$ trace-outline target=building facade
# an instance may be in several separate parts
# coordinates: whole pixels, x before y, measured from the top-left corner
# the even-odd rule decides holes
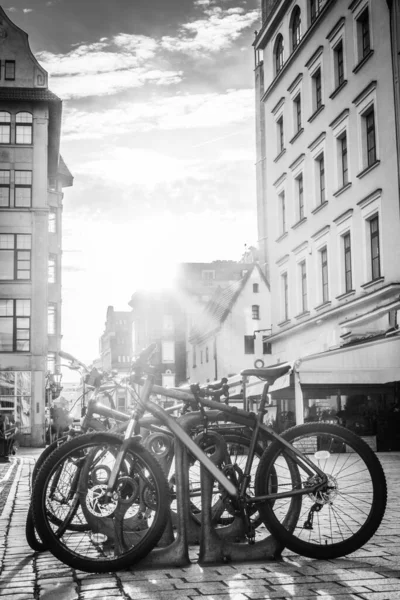
[[[30,49],[27,34],[13,24],[0,7],[0,37],[1,55],[0,78],[0,411],[4,420],[17,422],[23,443],[40,446],[44,443],[45,425],[45,407],[56,387],[54,377],[58,362],[57,355],[61,340],[61,226],[63,187],[72,186],[72,177],[59,153],[62,101],[48,89],[46,72],[37,62]]]
[[[271,309],[269,285],[259,265],[255,263],[239,281],[234,282],[225,288],[216,291],[196,320],[189,333],[188,372],[190,381],[204,383],[239,374],[242,369],[261,366],[266,356],[270,354],[270,345],[268,341],[271,325]]]
[[[379,418],[383,421],[399,406],[400,338],[398,334],[398,314],[400,307],[400,232],[398,151],[394,67],[391,33],[396,29],[387,0],[326,0],[272,1],[264,0],[262,14],[263,22],[254,42],[256,62],[257,170],[259,243],[262,260],[270,279],[272,299],[272,361],[297,361],[291,381],[277,393],[299,422],[329,409],[333,413],[348,416],[347,423],[358,420],[359,432],[377,431]],[[400,444],[398,437],[391,448]]]
[[[163,291],[157,292],[137,291],[132,297],[129,303],[132,309],[132,323],[133,351],[135,356],[152,343],[157,343],[157,350],[152,359],[152,363],[156,368],[156,383],[163,386],[174,387],[186,382],[186,315],[176,291]]]

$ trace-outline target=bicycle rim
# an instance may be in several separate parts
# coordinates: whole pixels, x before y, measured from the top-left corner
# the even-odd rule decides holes
[[[327,478],[327,484],[319,490],[301,496],[301,505],[296,527],[289,532],[282,516],[288,513],[288,504],[293,502],[293,498],[278,499],[273,502],[266,502],[262,509],[263,518],[269,530],[291,550],[305,556],[324,559],[335,558],[351,553],[364,545],[372,536],[380,525],[385,510],[387,493],[385,477],[379,461],[375,454],[363,440],[345,428],[328,424],[311,424],[294,427],[285,432],[282,436],[305,455],[324,472]],[[288,491],[289,474],[288,465],[292,464],[293,453],[278,441],[273,443],[266,451],[260,462],[255,493],[262,493],[262,482],[269,476],[270,471],[273,467],[278,475],[277,484],[277,492]],[[293,489],[306,489],[320,481],[318,475],[311,476],[299,467],[300,480]]]
[[[250,441],[248,437],[243,435],[230,433],[224,434],[224,430],[216,430],[218,434],[222,435],[226,444],[226,455],[222,463],[221,468],[226,469],[230,467],[234,469],[235,476],[239,482],[244,471],[250,445]],[[219,484],[214,481],[214,485],[211,508],[213,524],[219,526],[228,525],[234,521],[234,510],[228,498]],[[202,513],[200,463],[197,461],[191,461],[189,471],[191,512],[196,521],[201,522]],[[254,484],[255,476],[263,449],[261,445],[257,443],[251,469],[251,481],[248,490],[248,496],[254,496]],[[254,527],[257,527],[262,521],[255,506],[251,519]],[[203,448],[208,454],[213,454],[214,448],[212,441]]]
[[[104,572],[125,568],[144,557],[157,543],[163,532],[168,518],[169,502],[167,481],[156,459],[141,446],[132,444],[128,449],[117,480],[116,496],[109,500],[105,494],[108,480],[122,441],[118,436],[97,433],[85,435],[66,443],[48,459],[38,474],[32,505],[35,525],[41,538],[55,556],[72,567],[91,572]],[[81,531],[70,529],[71,520],[80,521]]]

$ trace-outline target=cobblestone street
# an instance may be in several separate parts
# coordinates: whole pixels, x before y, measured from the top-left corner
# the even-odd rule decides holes
[[[243,600],[300,598],[304,599],[322,596],[326,599],[400,600],[400,592],[400,453],[380,454],[388,482],[389,498],[387,511],[383,523],[374,538],[362,549],[346,558],[328,561],[306,559],[285,550],[282,561],[233,564],[202,567],[195,563],[185,568],[142,569],[139,564],[131,571],[97,575],[76,571],[62,564],[48,552],[37,554],[32,552],[25,540],[25,521],[30,492],[30,476],[38,452],[22,449],[10,464],[0,464],[0,600],[83,600],[107,598],[176,600]],[[196,546],[191,556],[195,559]]]

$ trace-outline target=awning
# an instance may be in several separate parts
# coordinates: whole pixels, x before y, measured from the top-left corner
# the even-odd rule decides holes
[[[340,385],[351,384],[383,384],[400,381],[400,335],[395,336],[342,348],[307,357],[297,362],[296,369],[299,374],[301,385],[316,384]]]

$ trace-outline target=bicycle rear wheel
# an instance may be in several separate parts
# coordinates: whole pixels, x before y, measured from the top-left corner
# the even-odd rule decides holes
[[[364,545],[378,529],[385,512],[387,493],[385,476],[377,456],[363,440],[345,428],[336,425],[320,423],[311,423],[294,427],[281,434],[283,438],[297,448],[322,470],[327,477],[327,484],[318,491],[298,496],[301,500],[301,508],[294,531],[288,530],[282,517],[288,513],[288,505],[294,497],[277,499],[273,502],[268,501],[258,507],[264,522],[274,536],[281,541],[292,551],[311,558],[331,559],[350,554]],[[267,494],[266,483],[270,480],[272,469],[277,473],[277,493],[305,489],[318,483],[319,477],[316,473],[312,477],[299,467],[300,481],[294,485],[288,468],[293,462],[293,452],[278,441],[274,441],[265,451],[260,461],[256,477],[256,495]]]
[[[148,554],[155,546],[163,533],[169,514],[169,493],[167,480],[157,460],[139,444],[131,442],[118,475],[116,492],[111,500],[106,495],[107,483],[122,441],[119,436],[105,433],[95,433],[82,435],[64,444],[47,459],[37,475],[32,501],[34,524],[41,539],[58,559],[74,568],[90,572],[103,572],[123,569],[133,564]],[[72,519],[81,523],[81,531],[70,529]]]

